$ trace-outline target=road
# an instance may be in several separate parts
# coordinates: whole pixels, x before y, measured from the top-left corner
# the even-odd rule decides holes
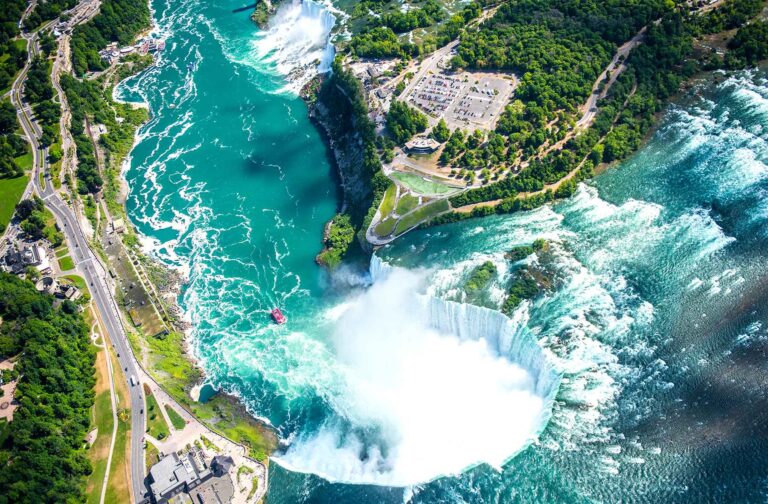
[[[25,35],[28,42],[28,61],[11,88],[11,101],[19,112],[20,123],[33,148],[33,163],[32,182],[27,190],[26,195],[33,191],[42,198],[46,206],[53,214],[65,238],[76,266],[88,285],[94,303],[101,316],[106,331],[115,349],[120,365],[124,371],[126,379],[138,375],[138,365],[129,346],[116,303],[109,287],[106,270],[93,253],[73,211],[59,196],[49,179],[48,150],[40,146],[39,141],[42,131],[33,118],[30,108],[23,100],[22,90],[32,60],[39,52],[37,33]],[[131,485],[134,501],[141,501],[145,493],[144,480],[144,451],[142,438],[145,430],[144,401],[142,387],[129,385],[131,417],[130,463]],[[98,0],[86,0],[67,13],[73,14],[69,24],[81,22],[89,18],[81,9],[92,15],[97,12]],[[50,28],[54,20],[43,26],[40,31]],[[43,182],[39,174],[45,175]]]
[[[601,74],[598,77],[593,85],[592,92],[585,104],[582,105],[581,110],[584,113],[577,123],[577,128],[588,128],[592,123],[597,113],[597,104],[598,100],[604,98],[617,78],[626,68],[625,60],[629,54],[635,47],[641,43],[648,28],[644,26],[634,37],[619,47],[611,61]],[[611,72],[609,80],[605,85],[601,93],[600,86],[608,74],[609,70]]]

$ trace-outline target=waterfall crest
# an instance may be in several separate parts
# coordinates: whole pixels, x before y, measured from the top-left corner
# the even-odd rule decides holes
[[[426,295],[419,298],[428,315],[428,325],[443,333],[454,334],[462,340],[476,340],[483,339],[500,355],[528,370],[536,379],[536,393],[549,399],[551,405],[559,387],[561,375],[546,355],[526,326],[527,318],[527,303],[510,318],[498,311],[469,304],[454,302]],[[395,268],[374,254],[370,263],[370,274],[373,283],[383,280]]]
[[[273,68],[275,72],[287,78],[289,82],[286,88],[293,91],[297,91],[316,74],[329,72],[335,55],[335,50],[330,38],[337,19],[330,7],[312,0],[303,0],[283,4],[270,22],[267,30],[260,32],[255,43],[256,52],[260,61]]]
[[[482,462],[498,468],[538,439],[549,420],[561,377],[525,326],[524,319],[513,320],[496,311],[419,294],[425,278],[424,272],[390,267],[374,255],[370,268],[374,283],[362,295],[348,302],[343,313],[335,319],[333,340],[334,352],[343,381],[329,399],[338,413],[326,419],[318,429],[300,436],[275,461],[293,470],[313,473],[330,481],[407,487],[461,472]]]

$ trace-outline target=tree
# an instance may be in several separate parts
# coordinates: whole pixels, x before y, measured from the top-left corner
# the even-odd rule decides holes
[[[450,136],[450,132],[444,119],[441,118],[438,123],[433,129],[431,133],[432,138],[441,143],[446,142]]]
[[[16,204],[16,214],[20,220],[26,219],[35,211],[40,209],[40,208],[36,199],[25,199]]]
[[[18,124],[17,121],[16,108],[8,101],[2,101],[0,104],[0,134],[8,134],[14,132]]]
[[[386,122],[388,131],[396,143],[401,144],[405,143],[415,134],[425,131],[428,125],[428,120],[423,114],[404,103],[399,101],[393,101],[388,112]]]
[[[33,266],[27,266],[25,270],[25,275],[27,279],[33,282],[36,282],[40,277],[40,271],[36,268]]]
[[[41,212],[35,211],[28,218],[21,222],[21,228],[31,239],[39,239],[43,237],[43,233],[45,226],[45,221]]]

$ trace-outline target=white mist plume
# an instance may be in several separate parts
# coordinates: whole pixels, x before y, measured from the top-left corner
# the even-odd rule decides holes
[[[344,389],[328,399],[340,417],[329,421],[316,433],[297,439],[277,461],[295,470],[314,473],[332,481],[406,486],[428,481],[442,475],[458,473],[471,466],[483,462],[498,467],[536,437],[548,419],[551,399],[559,379],[545,363],[526,369],[513,362],[515,356],[498,355],[501,334],[452,334],[439,325],[444,321],[456,328],[461,325],[447,319],[454,315],[479,318],[465,326],[509,331],[511,321],[497,312],[475,307],[456,311],[453,303],[432,299],[418,294],[422,280],[420,274],[395,268],[362,295],[348,304],[336,323],[334,342],[337,357],[345,377]],[[527,347],[512,343],[508,348],[518,351],[522,348],[535,356],[526,356],[518,362],[544,361],[541,351],[531,339]],[[435,313],[441,303],[449,307],[444,316]],[[482,317],[503,322],[494,326]]]
[[[260,33],[254,43],[258,58],[273,66],[278,73],[288,77],[290,89],[297,90],[312,78],[316,72],[329,72],[335,52],[330,40],[330,34],[336,22],[336,18],[328,7],[311,0],[282,4],[274,18],[270,21],[268,29]]]

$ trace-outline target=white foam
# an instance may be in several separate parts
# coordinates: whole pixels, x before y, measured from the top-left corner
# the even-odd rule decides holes
[[[416,294],[422,289],[423,274],[397,269],[390,269],[365,293],[328,317],[338,320],[334,332],[334,350],[343,374],[343,384],[329,399],[340,416],[330,419],[319,431],[299,437],[277,461],[294,470],[317,474],[331,481],[407,486],[455,473],[482,462],[497,468],[539,436],[547,420],[559,377],[533,339],[527,337],[518,324],[495,311]],[[382,271],[381,265],[372,269]]]

